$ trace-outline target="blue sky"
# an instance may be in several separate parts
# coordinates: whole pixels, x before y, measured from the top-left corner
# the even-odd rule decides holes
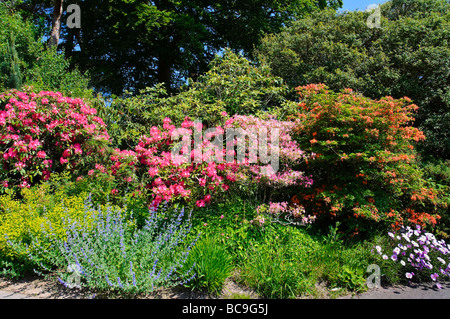
[[[381,4],[387,1],[388,0],[343,0],[343,8],[340,10],[346,10],[353,11],[357,9],[360,11],[364,11],[368,5],[373,4]]]

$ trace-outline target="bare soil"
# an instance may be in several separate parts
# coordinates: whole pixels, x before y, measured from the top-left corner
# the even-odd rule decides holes
[[[105,299],[114,298],[121,299],[125,298],[148,299],[225,299],[242,298],[255,299],[260,298],[255,292],[250,289],[243,287],[230,279],[226,281],[224,287],[220,296],[213,296],[206,293],[194,292],[188,289],[178,288],[174,288],[160,289],[150,294],[142,295],[124,296],[100,293],[86,289],[78,289],[76,288],[70,289],[58,282],[57,278],[45,278],[37,276],[31,276],[19,279],[11,279],[0,276],[0,291],[9,292],[26,296],[37,299],[87,299],[98,298]]]

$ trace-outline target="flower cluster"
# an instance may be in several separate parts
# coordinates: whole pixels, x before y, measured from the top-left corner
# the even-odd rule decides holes
[[[272,117],[268,119],[264,120],[254,116],[235,115],[226,121],[224,129],[237,128],[243,129],[245,136],[239,136],[235,140],[226,142],[245,147],[247,160],[251,161],[256,165],[252,165],[250,171],[254,180],[261,183],[274,187],[302,186],[307,187],[311,186],[313,182],[311,176],[307,176],[302,172],[293,169],[292,167],[315,156],[313,152],[310,156],[301,150],[297,142],[293,140],[291,135],[295,124],[290,121],[280,121]],[[262,148],[267,141],[267,156],[265,156],[266,149]],[[270,157],[270,165],[268,157]]]
[[[288,165],[289,161],[294,162],[307,157],[290,138],[288,124],[275,120],[263,121],[253,117],[236,116],[227,120],[224,127],[204,128],[201,122],[192,121],[188,116],[177,129],[168,117],[164,119],[162,127],[153,126],[149,130],[149,134],[142,136],[134,150],[114,150],[107,165],[96,165],[96,169],[87,174],[94,177],[106,171],[119,181],[119,189],[114,189],[112,195],[120,196],[120,190],[129,189],[131,183],[136,190],[150,195],[151,205],[157,205],[162,202],[182,200],[200,207],[210,204],[214,196],[218,196],[236,182],[250,178],[256,182],[274,186],[311,185],[312,180],[298,171],[291,170]],[[279,154],[284,164],[282,172],[273,171],[272,164],[278,165],[279,157],[271,157],[272,163],[262,162],[258,153],[259,149],[254,149],[240,136],[229,137],[228,133],[235,128],[243,129],[244,134],[258,142],[260,137],[256,132],[255,127],[265,128],[267,133],[269,127],[275,127],[280,130],[278,146],[271,144],[274,139],[269,134],[265,144],[270,154]],[[246,151],[240,154],[242,146]],[[250,177],[244,172],[251,172]],[[245,155],[240,159],[239,154]]]
[[[181,200],[193,203],[200,208],[211,202],[212,196],[228,190],[231,182],[235,180],[230,174],[236,171],[239,165],[236,161],[228,162],[217,162],[213,160],[215,155],[223,151],[219,149],[208,140],[201,139],[197,146],[191,136],[195,131],[201,133],[202,128],[187,117],[179,129],[171,124],[171,119],[165,118],[162,128],[154,126],[150,128],[149,134],[141,137],[134,150],[123,150],[115,149],[111,155],[107,164],[98,166],[88,174],[94,178],[99,174],[106,172],[117,178],[119,190],[115,188],[113,194],[119,196],[120,191],[135,187],[135,192],[144,192],[148,195],[152,206],[156,206],[162,202]],[[174,150],[178,143],[176,136],[182,135],[184,143],[177,154]],[[208,133],[214,136],[223,132],[222,127],[218,127]]]
[[[441,285],[437,282],[440,277],[445,278],[450,276],[450,245],[446,244],[444,240],[438,240],[433,234],[426,232],[417,224],[416,227],[412,228],[408,226],[400,229],[398,233],[389,232],[388,235],[395,244],[392,253],[384,253],[380,246],[376,246],[376,252],[385,260],[389,259],[400,264],[405,267],[405,274],[406,278],[411,279],[419,273],[425,273],[435,282],[437,287],[441,289]]]
[[[357,232],[369,230],[372,223],[386,223],[397,227],[407,222],[432,226],[436,225],[440,215],[447,211],[446,194],[427,181],[417,164],[416,143],[425,139],[423,132],[411,125],[418,107],[407,97],[396,99],[388,96],[377,100],[368,98],[347,89],[340,92],[334,92],[321,83],[296,88],[301,98],[296,114],[290,115],[294,125],[295,138],[303,151],[317,155],[303,163],[298,169],[310,172],[314,177],[314,186],[309,188],[301,188],[293,201],[299,200],[309,212],[331,218],[339,218],[345,220],[349,230]]]
[[[94,151],[89,142],[94,140],[106,144],[109,139],[105,124],[102,119],[96,116],[96,109],[89,107],[80,99],[64,97],[58,92],[49,92],[43,91],[37,94],[32,92],[23,92],[12,90],[7,93],[0,95],[0,165],[1,169],[0,176],[3,187],[29,187],[40,180],[47,180],[53,171],[61,171],[68,168],[72,170],[79,164],[82,158],[88,156]]]
[[[267,214],[273,218],[278,222],[292,224],[301,225],[305,225],[310,224],[314,222],[317,216],[306,215],[304,207],[301,205],[294,204],[290,204],[287,202],[269,202],[269,204],[263,204],[257,207],[257,214]]]

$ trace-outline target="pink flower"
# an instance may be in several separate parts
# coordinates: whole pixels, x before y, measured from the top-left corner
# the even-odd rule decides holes
[[[42,98],[41,101],[41,103],[45,105],[48,104],[49,100],[46,98]]]
[[[94,174],[94,170],[92,169],[88,171],[88,175],[91,176]]]
[[[211,195],[209,194],[207,194],[204,198],[203,200],[207,203],[210,203],[211,199]]]
[[[201,200],[197,200],[196,205],[199,207],[204,207],[205,205],[205,201]]]
[[[180,174],[181,177],[184,178],[188,178],[190,175],[189,171],[185,170],[183,170]]]
[[[18,170],[25,168],[25,163],[21,162],[17,162],[16,164],[15,162],[15,166],[17,169]]]
[[[230,187],[226,184],[222,184],[222,187],[224,191],[227,191],[229,188]]]
[[[2,182],[3,186],[3,187],[8,188],[8,181],[4,181]]]
[[[29,147],[31,149],[35,150],[37,149],[37,145],[38,147],[41,143],[37,140],[32,140],[31,142],[30,140]]]
[[[103,165],[96,163],[95,165],[95,169],[96,169],[103,173],[105,172],[105,167]]]
[[[199,178],[199,182],[200,186],[205,186],[206,184],[206,179],[204,178]]]
[[[71,152],[69,151],[71,150],[67,149],[65,151],[64,149],[62,156],[66,158],[67,157],[69,157]]]
[[[222,113],[221,111],[221,115],[224,117],[228,116],[227,112],[223,111]]]
[[[37,153],[37,157],[39,158],[43,158],[42,159],[46,157],[46,153],[44,151],[40,151]]]
[[[60,159],[60,163],[63,164],[67,163],[68,161],[66,158],[62,157]]]
[[[158,173],[158,168],[156,167],[150,167],[148,170],[148,175],[149,173],[150,177],[153,177],[157,175]]]
[[[117,195],[118,194],[118,190],[116,189],[112,189],[111,192],[112,195]]]

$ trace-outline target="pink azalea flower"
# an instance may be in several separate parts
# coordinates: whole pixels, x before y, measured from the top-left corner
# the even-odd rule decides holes
[[[206,184],[206,179],[204,178],[199,178],[199,182],[200,186],[205,186]]]
[[[38,158],[42,158],[42,159],[46,157],[46,153],[43,151],[39,151],[38,153],[37,151],[37,156]]]
[[[203,200],[197,200],[196,205],[199,207],[204,207],[205,205],[205,201]]]
[[[157,175],[158,173],[158,168],[156,167],[150,167],[148,170],[148,175],[149,173],[150,177],[153,177]]]

